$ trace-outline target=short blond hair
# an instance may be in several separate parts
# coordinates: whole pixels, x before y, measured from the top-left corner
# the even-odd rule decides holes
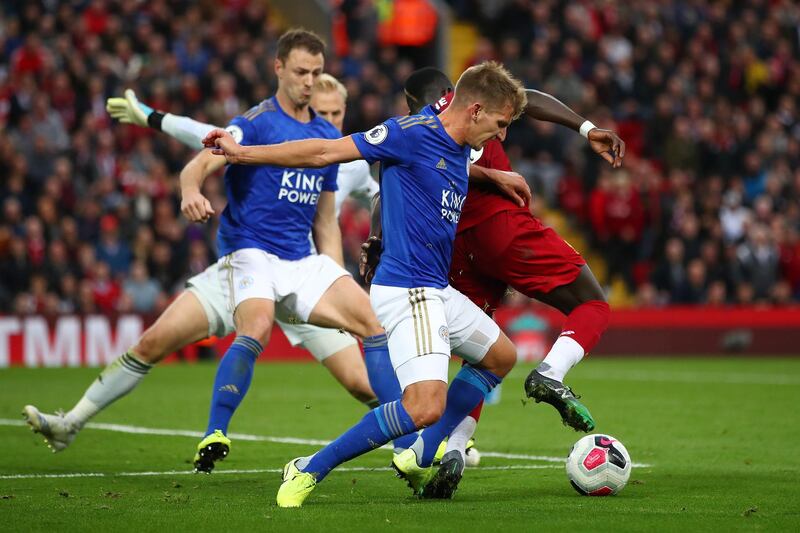
[[[456,84],[453,104],[457,106],[468,106],[472,101],[479,100],[485,103],[486,107],[496,111],[501,109],[508,105],[513,108],[513,119],[518,118],[523,112],[527,104],[527,98],[525,90],[520,81],[513,77],[506,68],[496,61],[486,61],[478,65],[468,68],[460,77]]]
[[[345,101],[347,100],[348,96],[347,88],[339,81],[331,75],[323,72],[317,79],[314,89],[321,92],[329,92],[338,91]]]

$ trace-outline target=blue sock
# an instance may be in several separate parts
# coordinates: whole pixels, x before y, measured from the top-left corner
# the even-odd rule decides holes
[[[394,401],[380,406],[366,414],[357,424],[314,455],[302,470],[315,474],[316,480],[320,481],[335,467],[353,458],[379,447],[397,437],[414,432],[417,428],[400,401]]]
[[[251,382],[254,370],[254,364],[263,349],[260,343],[251,337],[243,336],[237,336],[219,363],[215,379],[209,418],[209,422],[206,432],[206,436],[218,429],[227,435],[229,422],[237,408],[246,394]]]
[[[449,435],[455,428],[484,398],[488,392],[501,382],[502,378],[486,370],[469,365],[464,365],[454,379],[448,391],[445,410],[439,421],[422,431],[419,438],[413,446],[417,455],[419,465],[424,467],[431,466],[434,456],[442,440]]]
[[[402,399],[402,392],[390,359],[386,334],[380,334],[363,339],[365,359],[369,382],[381,405]],[[407,449],[415,442],[417,437],[416,433],[413,433],[394,439],[394,449]]]

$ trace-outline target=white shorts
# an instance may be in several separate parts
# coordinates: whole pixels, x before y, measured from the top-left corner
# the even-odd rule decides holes
[[[254,298],[261,298],[273,300],[277,307],[279,303],[288,313],[295,316],[302,322],[307,322],[311,312],[327,289],[339,278],[351,275],[327,255],[311,255],[296,261],[283,260],[274,255],[255,248],[247,248],[238,250],[219,259],[219,279],[228,309],[232,314],[241,302]]]
[[[412,289],[377,285],[372,284],[370,297],[373,309],[387,333],[390,356],[402,389],[413,383],[430,380],[448,381],[448,365],[451,351],[473,364],[479,363],[499,337],[500,329],[494,321],[464,295],[449,285],[443,289],[424,287]]]
[[[301,346],[310,352],[320,363],[332,355],[348,347],[358,345],[355,338],[345,331],[329,328],[324,328],[310,324],[288,322],[282,319],[275,319],[292,346]]]
[[[222,338],[235,331],[232,313],[227,310],[226,301],[218,275],[219,269],[218,264],[214,263],[201,273],[186,281],[187,290],[196,296],[204,310],[208,321],[208,335]],[[357,341],[350,335],[335,329],[323,328],[309,324],[301,323],[294,324],[290,322],[289,313],[279,308],[277,314],[286,315],[286,320],[275,319],[286,335],[292,346],[300,345],[311,353],[314,358],[321,362],[335,353],[349,346],[357,345]]]
[[[186,284],[187,290],[194,294],[200,302],[208,319],[208,335],[222,338],[233,332],[235,328],[232,314],[227,309],[225,302],[225,297],[219,281],[218,266],[215,262],[202,272],[187,280]]]

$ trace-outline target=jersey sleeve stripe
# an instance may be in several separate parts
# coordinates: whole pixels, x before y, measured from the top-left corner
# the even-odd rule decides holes
[[[435,123],[435,119],[424,119],[413,121],[400,125],[401,129],[406,129],[418,125],[423,125],[428,126],[433,129],[438,129],[438,125]]]

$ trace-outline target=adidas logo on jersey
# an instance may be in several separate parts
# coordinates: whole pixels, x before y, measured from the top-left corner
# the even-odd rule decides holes
[[[439,162],[437,163],[436,168],[442,170],[446,170],[447,168],[447,166],[443,158],[440,158]]]
[[[219,392],[230,392],[238,395],[240,394],[239,390],[237,386],[233,384],[229,384],[223,386],[218,389]]]

